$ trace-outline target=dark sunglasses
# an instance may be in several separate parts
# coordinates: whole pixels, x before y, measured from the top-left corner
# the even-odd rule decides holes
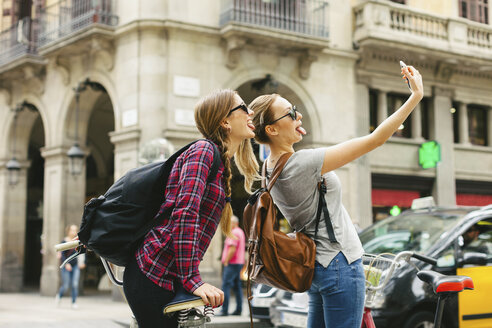
[[[239,109],[243,110],[245,113],[249,115],[249,110],[245,103],[243,103],[241,104],[236,107],[235,107],[229,111],[228,115],[229,115],[233,112]]]
[[[289,111],[288,113],[273,121],[267,124],[268,125],[270,125],[276,122],[285,117],[290,116],[293,121],[295,121],[297,118],[297,112],[295,104]]]

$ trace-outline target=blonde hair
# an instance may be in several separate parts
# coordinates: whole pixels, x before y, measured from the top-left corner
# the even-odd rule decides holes
[[[224,89],[216,91],[201,99],[195,106],[195,121],[198,129],[204,137],[215,142],[218,146],[221,153],[221,158],[224,165],[224,172],[223,176],[225,187],[225,191],[226,197],[231,197],[231,187],[230,183],[232,176],[230,159],[228,153],[227,143],[228,139],[228,131],[221,124],[228,115],[234,103],[236,92],[229,89]],[[250,194],[253,182],[258,179],[258,173],[259,166],[254,155],[250,140],[246,139],[241,143],[235,156],[236,163],[240,172],[245,178],[244,186],[246,191]],[[233,214],[230,202],[226,202],[220,220],[221,231],[225,234],[230,236],[231,226],[231,218]]]
[[[249,108],[254,111],[253,119],[253,123],[255,127],[255,141],[261,144],[267,144],[271,141],[266,133],[265,128],[271,122],[274,120],[273,113],[271,107],[274,102],[280,95],[274,93],[260,96],[256,98],[250,103]]]

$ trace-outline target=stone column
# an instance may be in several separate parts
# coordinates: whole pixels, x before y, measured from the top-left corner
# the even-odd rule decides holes
[[[21,292],[23,285],[23,277],[25,246],[26,213],[27,191],[27,169],[29,165],[26,161],[20,163],[22,167],[19,173],[19,179],[16,185],[9,185],[9,172],[3,164],[0,170],[0,268],[0,292]]]
[[[387,99],[387,92],[380,90],[378,90],[377,111],[377,121],[378,125],[382,123],[388,116]]]
[[[412,138],[417,141],[423,141],[422,132],[421,110],[421,104],[419,103],[412,113],[411,116],[411,130],[412,128],[411,134]]]
[[[449,110],[452,106],[452,90],[434,87],[433,92],[433,118],[432,122],[433,126],[434,137],[441,147],[441,159],[436,168],[436,178],[433,190],[433,195],[437,205],[442,206],[451,206],[456,204],[456,191],[454,165],[454,143],[452,115]]]
[[[140,139],[140,130],[136,126],[120,131],[116,131],[109,133],[110,141],[114,144],[115,148],[114,152],[115,156],[114,161],[115,168],[114,175],[114,181],[115,181],[125,174],[129,170],[138,166],[139,145]],[[124,301],[124,298],[122,288],[111,284],[112,290],[112,299],[115,301]],[[113,267],[119,279],[123,277],[123,269],[114,265]]]
[[[489,107],[487,111],[487,119],[488,125],[487,125],[489,130],[488,131],[488,139],[487,146],[491,147],[492,145],[492,107]]]
[[[459,105],[459,109],[458,113],[459,117],[459,140],[460,144],[468,145],[470,144],[469,137],[469,126],[467,108],[467,104],[462,102]]]
[[[80,175],[72,176],[69,171],[69,160],[66,154],[68,149],[65,147],[61,147],[46,148],[42,149],[42,155],[45,160],[44,194],[43,223],[43,233],[42,244],[43,262],[40,286],[41,295],[50,296],[54,296],[58,290],[59,284],[59,261],[53,245],[60,243],[65,233],[65,227],[69,224],[73,224],[80,225],[83,208],[85,201],[85,167]]]
[[[372,191],[371,174],[369,156],[365,155],[355,161],[355,179],[350,179],[351,187],[348,187],[353,190],[357,189],[358,192],[350,194],[353,199],[350,200],[350,204],[353,204],[351,211],[352,220],[361,227],[364,228],[372,224],[372,212],[371,189]],[[356,117],[357,127],[356,136],[362,136],[367,134],[369,130],[369,115],[370,111],[369,106],[369,88],[366,84],[356,84],[356,99],[355,108],[357,108]]]
[[[138,156],[140,137],[140,129],[135,127],[133,128],[109,133],[110,141],[115,145],[114,155],[115,153],[114,166],[115,164],[114,177],[115,181],[125,174],[129,170],[138,166]]]

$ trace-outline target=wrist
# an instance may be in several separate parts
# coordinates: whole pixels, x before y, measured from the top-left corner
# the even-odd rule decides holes
[[[412,96],[417,100],[419,101],[423,99],[424,94],[423,91],[414,91],[413,93],[412,91]]]

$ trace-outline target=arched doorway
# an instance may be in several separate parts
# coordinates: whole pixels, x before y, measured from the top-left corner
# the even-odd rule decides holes
[[[8,188],[6,195],[6,209],[2,224],[7,237],[3,239],[1,247],[6,255],[2,260],[0,288],[3,291],[11,291],[16,292],[28,288],[39,288],[42,258],[41,250],[42,230],[43,225],[44,161],[40,153],[45,144],[45,133],[44,122],[37,107],[31,103],[25,100],[16,104],[8,138],[9,157],[19,161],[19,169],[9,171]]]
[[[115,118],[113,105],[107,91],[101,84],[94,82],[97,85],[95,89],[88,89],[80,96],[80,108],[85,112],[80,115],[85,118],[86,128],[82,133],[85,140],[85,147],[88,151],[86,163],[85,203],[92,198],[104,194],[114,181],[114,146],[110,140],[109,133],[115,130]],[[98,290],[101,279],[104,275],[104,269],[98,256],[92,252],[88,252],[86,256],[86,267],[81,274],[81,291],[88,293]]]
[[[27,158],[30,164],[27,174],[27,193],[26,212],[25,249],[23,283],[25,287],[38,289],[40,281],[42,264],[42,257],[41,248],[42,250],[43,208],[44,174],[44,159],[41,155],[41,149],[45,144],[45,133],[42,121],[40,115],[36,112],[29,138],[27,153]]]

